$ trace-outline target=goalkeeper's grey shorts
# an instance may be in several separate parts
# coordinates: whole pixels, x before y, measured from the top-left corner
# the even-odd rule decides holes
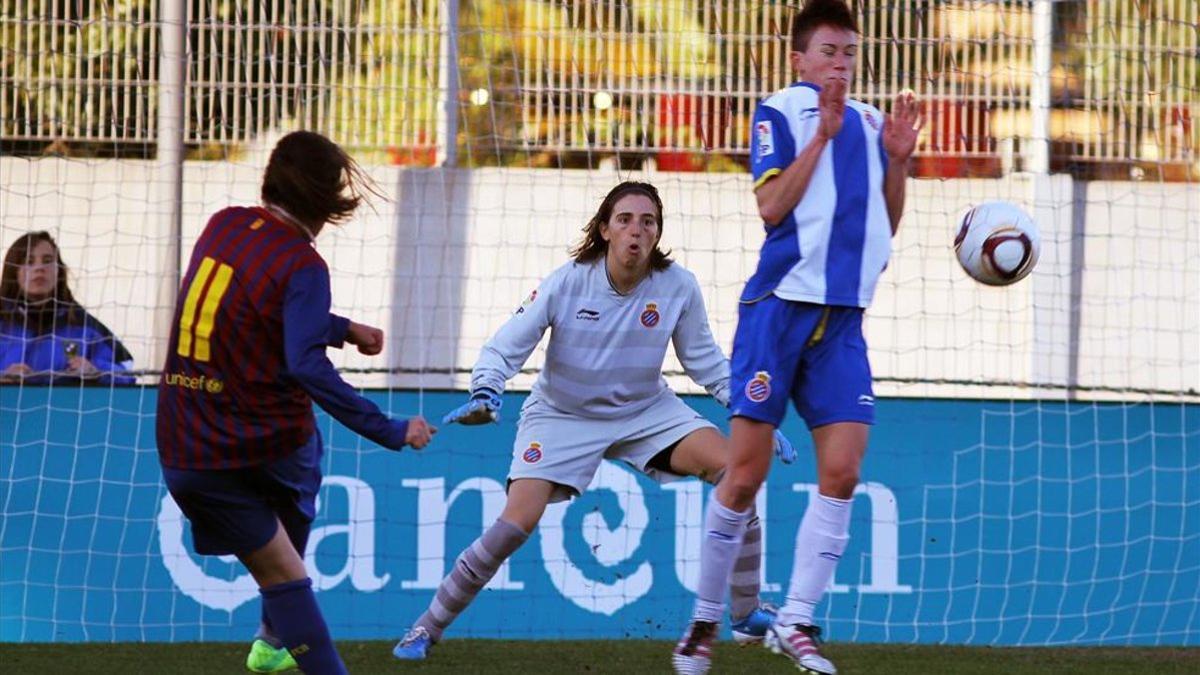
[[[586,418],[562,412],[540,401],[531,401],[522,409],[508,477],[509,482],[524,478],[536,478],[558,484],[550,502],[564,501],[585,491],[593,479],[602,460],[606,458],[624,462],[662,484],[681,477],[647,466],[654,457],[696,430],[716,427],[668,390],[648,408],[628,416],[606,419]]]

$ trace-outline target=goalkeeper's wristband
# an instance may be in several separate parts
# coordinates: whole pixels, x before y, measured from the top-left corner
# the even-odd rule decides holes
[[[730,409],[732,401],[731,390],[728,379],[723,383],[718,383],[718,385],[713,385],[713,389],[706,388],[714,400],[723,407]],[[723,388],[720,384],[724,384]]]
[[[489,388],[480,388],[470,392],[470,400],[477,400],[500,399],[500,394]]]

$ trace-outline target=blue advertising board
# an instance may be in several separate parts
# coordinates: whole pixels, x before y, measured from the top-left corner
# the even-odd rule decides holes
[[[851,541],[818,617],[834,640],[1012,645],[1079,644],[1200,645],[1200,406],[1175,403],[1088,403],[882,399],[854,508]],[[155,389],[82,390],[0,387],[0,641],[141,641],[244,640],[253,634],[261,610],[255,585],[237,561],[192,554],[189,529],[162,485],[154,442]],[[500,512],[515,431],[515,413],[493,426],[444,428],[425,452],[388,453],[320,415],[319,424],[326,439],[325,480],[308,552],[308,567],[335,638],[396,638],[425,607],[454,559]],[[604,463],[589,492],[572,503],[552,506],[539,528],[448,633],[448,637],[676,639],[690,611],[699,565],[699,536],[706,489],[693,479],[660,486],[622,465]],[[801,460],[789,467],[776,463],[758,503],[765,529],[764,596],[781,601],[790,573],[796,528],[816,485],[806,430],[792,415],[783,430],[800,445]],[[438,415],[461,402],[461,393],[370,392],[385,409]],[[724,411],[706,397],[687,401],[724,427]],[[508,394],[504,411],[518,411],[523,394]]]

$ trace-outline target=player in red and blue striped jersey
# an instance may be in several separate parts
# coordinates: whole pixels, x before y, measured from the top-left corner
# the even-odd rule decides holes
[[[226,208],[212,217],[195,246],[178,301],[158,399],[157,442],[166,485],[191,524],[197,554],[237,556],[254,576],[263,597],[263,625],[247,663],[252,670],[270,672],[298,664],[308,674],[345,672],[315,600],[302,558],[315,508],[323,449],[311,406],[314,401],[345,426],[388,449],[423,448],[436,430],[419,417],[404,421],[389,418],[342,379],[326,356],[326,348],[352,344],[363,354],[375,355],[383,349],[383,331],[332,314],[329,270],[312,243],[326,223],[342,223],[354,213],[369,185],[351,158],[333,142],[314,132],[296,132],[283,137],[272,152],[262,185],[263,206]]]

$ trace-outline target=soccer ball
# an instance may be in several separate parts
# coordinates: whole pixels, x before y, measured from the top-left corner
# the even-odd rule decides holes
[[[954,248],[959,262],[968,275],[984,284],[998,286],[1013,284],[1028,275],[1036,265],[1040,250],[1040,238],[1036,224],[1023,209],[1008,201],[987,201],[971,208],[961,217],[954,241]]]

